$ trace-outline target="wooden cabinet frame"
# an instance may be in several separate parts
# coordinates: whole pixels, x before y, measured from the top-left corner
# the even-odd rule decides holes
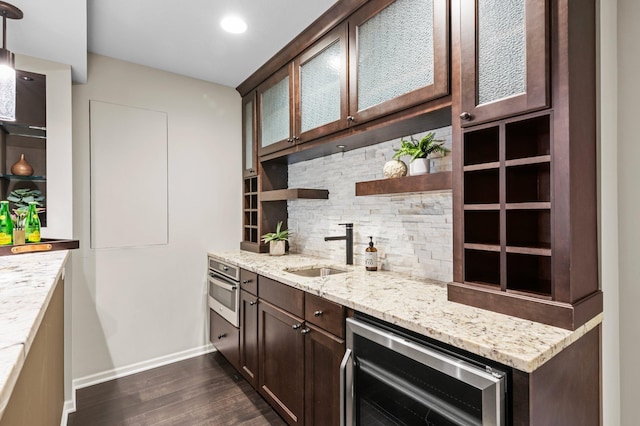
[[[294,114],[295,112],[295,136],[299,138],[299,143],[303,143],[308,140],[314,139],[323,135],[341,130],[349,126],[349,122],[347,119],[348,114],[347,93],[348,32],[346,23],[342,23],[304,52],[294,61],[295,102]],[[343,56],[340,65],[340,117],[334,121],[306,131],[302,133],[301,126],[302,121],[301,110],[302,93],[301,80],[301,67],[308,62],[323,52],[335,43],[340,43]]]
[[[261,156],[282,150],[292,145],[294,141],[292,139],[296,127],[294,111],[295,105],[296,90],[294,82],[293,63],[289,63],[271,76],[257,88],[257,137],[258,155]],[[287,77],[289,78],[289,133],[288,137],[264,147],[262,145],[262,120],[263,114],[262,105],[264,92],[273,87]]]
[[[433,16],[434,22],[433,34],[434,38],[434,83],[374,106],[358,111],[358,42],[357,31],[360,26],[397,0],[372,0],[360,9],[349,18],[349,115],[354,117],[354,123],[360,123],[431,100],[447,95],[449,90],[449,0],[433,0],[434,12]]]
[[[256,97],[256,92],[254,91],[242,98],[242,157],[243,177],[247,177],[256,176],[258,173],[259,165],[257,155],[257,123],[258,125],[256,107],[257,102]],[[246,126],[245,124],[249,118],[246,115],[246,108],[249,103],[253,103],[251,122],[252,120],[252,135],[246,135]],[[246,168],[247,149],[247,145],[246,141],[250,136],[252,140],[252,168]]]
[[[460,15],[460,41],[459,45],[461,60],[460,64],[461,80],[460,92],[461,104],[461,113],[470,113],[470,119],[461,121],[462,126],[473,125],[547,107],[550,105],[549,74],[550,55],[549,42],[549,0],[526,0],[526,68],[527,72],[525,93],[480,105],[478,99],[478,41],[477,0],[461,0]]]

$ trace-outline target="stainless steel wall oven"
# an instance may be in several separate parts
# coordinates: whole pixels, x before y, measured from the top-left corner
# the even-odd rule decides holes
[[[348,318],[346,327],[347,349],[341,366],[342,372],[341,418],[344,425],[428,425],[432,426],[467,425],[505,425],[509,423],[507,419],[509,402],[507,387],[511,371],[503,366],[489,365],[478,358],[438,343],[426,338],[364,315],[358,314],[353,318]]]
[[[239,327],[239,297],[240,293],[239,284],[239,268],[219,261],[210,257],[208,260],[208,302],[209,308],[216,312],[230,323],[237,328]]]

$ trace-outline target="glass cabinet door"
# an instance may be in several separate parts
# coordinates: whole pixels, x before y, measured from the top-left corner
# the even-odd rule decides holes
[[[548,83],[548,2],[536,0],[515,0],[507,2],[500,0],[466,0],[461,3],[461,113],[460,118],[463,126],[506,117],[543,108],[549,106]]]
[[[354,117],[356,122],[376,117],[448,94],[448,0],[373,0],[356,13],[349,19],[350,43],[350,115]]]
[[[257,171],[256,164],[255,139],[255,117],[255,92],[253,92],[243,98],[242,102],[243,132],[243,169],[245,177],[256,175]]]
[[[348,126],[347,115],[347,38],[346,25],[341,25],[323,38],[296,59],[294,67],[296,72],[298,104],[296,119],[297,128],[295,133],[301,143],[327,133],[339,130]]]
[[[259,132],[258,136],[259,144],[259,154],[263,155],[281,150],[293,143],[293,124],[292,113],[293,109],[292,84],[292,65],[289,65],[274,74],[257,89],[260,120]]]

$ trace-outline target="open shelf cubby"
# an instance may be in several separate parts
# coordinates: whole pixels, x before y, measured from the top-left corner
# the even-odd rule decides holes
[[[544,209],[539,210],[508,210],[506,213],[506,246],[528,247],[540,249],[548,249],[550,254],[551,244],[551,219],[550,210]]]
[[[490,169],[464,172],[464,204],[494,204],[499,203],[499,169]]]
[[[505,156],[506,160],[510,160],[522,158],[545,156],[550,155],[550,124],[549,115],[544,115],[505,124]]]
[[[512,167],[506,167],[506,203],[546,202],[550,201],[551,188],[550,171],[550,163],[546,162]]]
[[[464,271],[465,277],[465,282],[475,283],[497,287],[500,286],[500,252],[469,249],[464,249],[465,267]]]
[[[464,134],[464,166],[468,166],[495,162],[499,162],[499,127],[495,126]]]
[[[530,293],[535,296],[551,297],[551,256],[545,256],[514,253],[507,253],[507,289],[510,290]]]
[[[500,245],[500,212],[497,210],[468,210],[464,212],[464,217],[465,235],[465,243],[473,244]]]

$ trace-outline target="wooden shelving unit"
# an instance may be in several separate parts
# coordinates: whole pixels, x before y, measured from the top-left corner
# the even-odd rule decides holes
[[[261,202],[276,201],[284,201],[302,199],[328,199],[329,190],[317,189],[293,188],[282,189],[266,191],[262,191],[259,198]]]
[[[260,243],[259,214],[258,191],[258,176],[244,178],[243,185],[243,239],[241,243],[241,248],[245,250],[256,252],[264,251],[261,247]]]
[[[359,182],[356,183],[356,196],[382,195],[404,193],[421,192],[452,189],[452,173],[448,171],[442,172],[396,178]]]
[[[551,204],[550,149],[551,145],[550,114],[547,113],[522,120],[514,120],[467,131],[463,134],[464,226],[465,231],[464,250],[464,282],[492,287],[503,292],[512,291],[525,292],[533,297],[552,298],[551,254]]]

